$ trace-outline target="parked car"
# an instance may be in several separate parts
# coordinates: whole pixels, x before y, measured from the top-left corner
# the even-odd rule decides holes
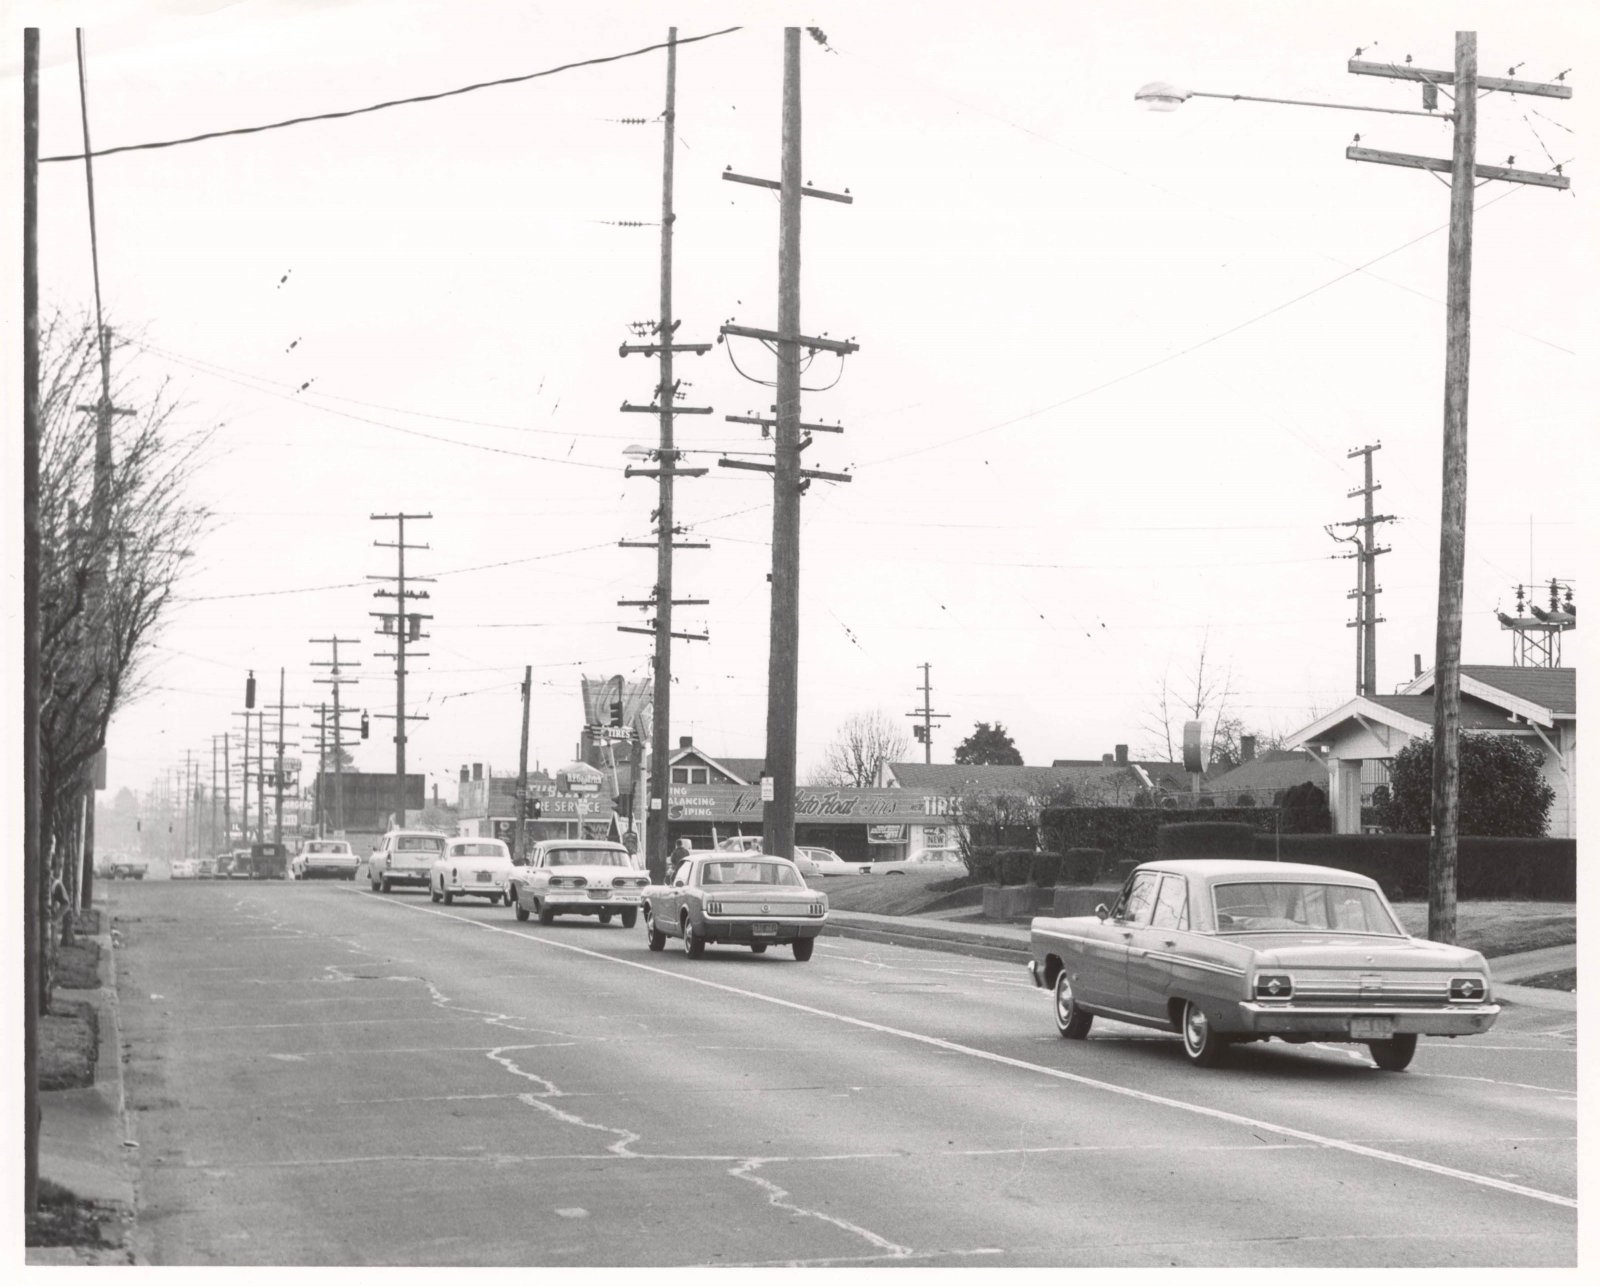
[[[549,925],[560,915],[593,915],[606,925],[616,916],[624,928],[633,928],[649,878],[622,844],[607,841],[554,839],[537,842],[530,851],[526,865],[514,868],[508,882],[508,902],[521,922],[536,914],[541,924]]]
[[[1499,1014],[1486,961],[1478,951],[1408,937],[1375,881],[1352,872],[1301,864],[1210,859],[1149,862],[1134,869],[1112,908],[1099,906],[1094,916],[1032,920],[1030,974],[1036,986],[1053,989],[1056,1030],[1067,1039],[1085,1039],[1096,1016],[1179,1032],[1188,1061],[1203,1068],[1218,1064],[1233,1043],[1268,1040],[1365,1044],[1379,1069],[1398,1072],[1410,1064],[1420,1035],[1456,1037],[1487,1032]]]
[[[450,838],[432,868],[429,887],[431,901],[452,904],[456,896],[479,896],[487,898],[491,905],[499,904],[514,870],[508,845],[497,838]]]
[[[387,893],[395,886],[404,884],[425,887],[429,885],[433,865],[442,852],[449,837],[441,833],[423,830],[397,829],[386,833],[368,860],[369,883],[372,890]]]
[[[226,872],[227,877],[231,879],[246,879],[251,878],[253,867],[251,856],[251,851],[248,847],[232,851],[231,860]]]
[[[289,856],[285,845],[275,842],[267,842],[251,845],[249,876],[254,879],[287,879]]]
[[[224,859],[216,858],[201,858],[196,861],[195,876],[199,879],[211,879],[216,877],[218,862]]]
[[[322,878],[355,879],[359,862],[348,841],[332,839],[309,839],[292,863],[296,878],[305,879]]]
[[[687,956],[700,959],[708,944],[743,944],[759,955],[771,945],[791,945],[796,961],[808,961],[827,917],[827,896],[807,886],[795,864],[784,858],[748,853],[691,854],[681,865],[670,884],[648,888],[643,906],[649,949],[661,952],[669,936],[681,938]]]
[[[794,861],[805,878],[855,874],[858,866],[847,862],[832,850],[810,846],[796,846]]]
[[[723,838],[715,846],[717,851],[746,852],[761,853],[763,845],[763,835],[737,835]]]
[[[196,878],[196,861],[192,859],[174,859],[170,866],[170,878],[175,880]]]
[[[143,880],[147,870],[147,864],[143,862],[120,859],[112,862],[106,873],[110,879],[128,879]]]
[[[915,849],[905,859],[873,863],[868,869],[871,873],[904,875],[910,873],[935,878],[952,878],[966,874],[968,868],[957,849]]]

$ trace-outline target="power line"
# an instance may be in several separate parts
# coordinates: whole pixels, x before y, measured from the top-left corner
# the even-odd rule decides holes
[[[536,72],[475,83],[449,90],[385,101],[358,108],[296,117],[261,125],[206,132],[181,138],[121,146],[91,151],[89,155],[101,157],[126,152],[169,148],[219,138],[254,134],[314,122],[348,118],[400,106],[440,100],[485,89],[526,82],[572,70],[616,62],[640,56],[667,47],[667,42],[661,42],[623,53],[582,60]],[[693,37],[679,39],[675,43],[679,46],[716,38],[743,29],[737,26]],[[39,158],[41,163],[84,160],[84,153]]]

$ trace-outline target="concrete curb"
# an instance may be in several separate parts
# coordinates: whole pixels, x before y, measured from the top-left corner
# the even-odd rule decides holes
[[[94,1084],[86,1088],[41,1093],[39,1176],[63,1186],[82,1199],[116,1207],[124,1216],[123,1245],[115,1248],[79,1247],[27,1247],[25,1261],[29,1265],[97,1265],[138,1263],[131,1250],[131,1224],[135,1211],[135,1182],[126,1144],[131,1140],[126,1105],[113,933],[107,931],[87,938],[100,946],[103,985],[98,989],[58,990],[60,997],[93,1004],[98,1022],[98,1044]],[[103,901],[97,908],[108,927],[112,916]]]

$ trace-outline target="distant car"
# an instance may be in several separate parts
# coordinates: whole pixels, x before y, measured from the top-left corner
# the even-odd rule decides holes
[[[211,879],[215,877],[219,858],[201,858],[196,861],[195,868],[195,876],[199,879]]]
[[[142,880],[146,873],[147,863],[124,860],[111,862],[108,873],[110,879],[129,879]]]
[[[802,875],[808,878],[825,876],[848,875],[856,873],[859,866],[847,862],[831,849],[808,846],[796,846],[794,860]]]
[[[1380,1070],[1401,1071],[1411,1063],[1419,1035],[1462,1036],[1489,1031],[1499,1013],[1486,960],[1477,951],[1408,937],[1375,881],[1349,871],[1291,863],[1190,859],[1149,862],[1134,869],[1111,910],[1101,905],[1094,916],[1032,920],[1030,974],[1037,987],[1053,989],[1055,1026],[1062,1037],[1084,1040],[1096,1016],[1178,1032],[1191,1065],[1216,1066],[1233,1042],[1264,1041],[1364,1043]]]
[[[349,843],[343,840],[327,839],[314,839],[306,841],[301,851],[294,860],[295,878],[310,879],[322,877],[354,880],[359,863]]]
[[[491,905],[499,904],[514,869],[508,846],[501,840],[489,838],[452,838],[447,841],[430,874],[429,892],[432,901],[452,904],[456,896],[479,896],[487,898]]]
[[[536,914],[542,925],[549,925],[560,915],[596,915],[602,924],[608,924],[615,915],[626,929],[634,926],[649,879],[623,845],[605,840],[542,840],[532,847],[526,865],[513,868],[507,882],[507,900],[521,922]]]
[[[369,883],[372,890],[387,893],[395,886],[404,884],[427,888],[430,882],[433,865],[442,852],[449,837],[441,833],[423,830],[396,829],[386,833],[368,860]]]
[[[229,879],[246,879],[251,878],[253,867],[250,848],[236,849],[231,856],[231,861],[226,873]]]
[[[687,956],[700,959],[708,944],[743,944],[759,955],[771,945],[790,944],[797,962],[809,960],[827,915],[827,895],[808,887],[795,864],[781,857],[719,852],[692,855],[680,865],[670,884],[649,887],[644,905],[645,925],[649,950],[662,951],[669,936],[682,939]]]
[[[738,835],[724,838],[715,845],[717,851],[747,852],[760,853],[763,847],[763,837],[759,835]]]
[[[872,873],[904,875],[910,873],[936,878],[940,876],[954,877],[966,874],[968,868],[957,849],[920,849],[912,852],[903,860],[873,863],[869,869]]]
[[[171,862],[170,873],[170,878],[174,880],[196,878],[197,866],[195,859],[176,859]]]

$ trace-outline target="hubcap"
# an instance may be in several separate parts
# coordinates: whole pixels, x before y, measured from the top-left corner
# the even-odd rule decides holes
[[[1208,1033],[1208,1025],[1204,1012],[1194,1005],[1189,1005],[1187,1009],[1185,1020],[1185,1039],[1191,1051],[1197,1051],[1204,1046]]]
[[[1056,996],[1057,1020],[1061,1026],[1065,1026],[1072,1018],[1074,1004],[1070,982],[1064,970],[1057,981]]]

